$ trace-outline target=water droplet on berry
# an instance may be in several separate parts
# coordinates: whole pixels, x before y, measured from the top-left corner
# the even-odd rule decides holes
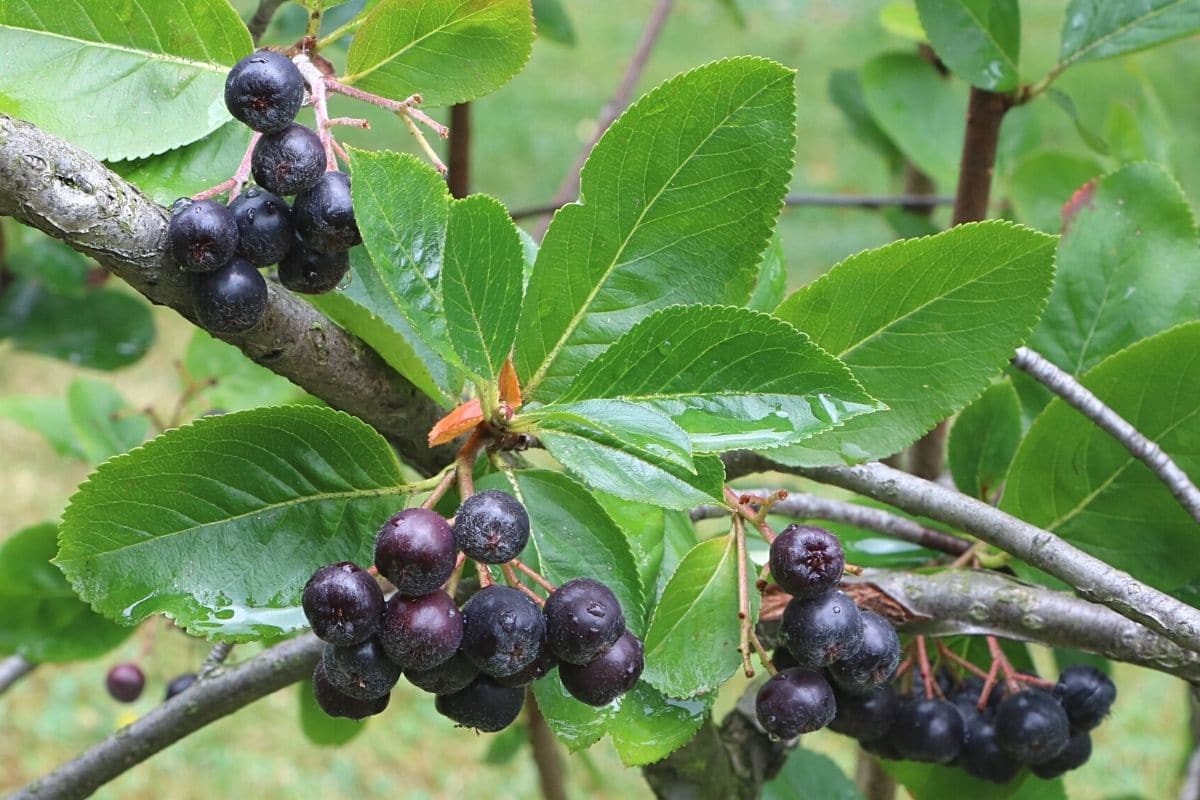
[[[353,273],[348,270],[335,287],[335,291],[344,291],[350,287],[353,277]]]

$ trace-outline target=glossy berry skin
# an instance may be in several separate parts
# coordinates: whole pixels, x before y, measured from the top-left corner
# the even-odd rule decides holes
[[[319,707],[330,717],[340,717],[358,720],[381,713],[386,709],[390,700],[390,693],[386,693],[376,698],[364,700],[351,697],[339,691],[330,680],[326,672],[323,661],[318,661],[312,679],[314,696]]]
[[[1056,778],[1068,771],[1076,769],[1084,765],[1090,758],[1092,751],[1092,743],[1089,732],[1081,732],[1072,736],[1063,750],[1055,757],[1047,761],[1030,766],[1031,771],[1040,778],[1047,780]]]
[[[550,594],[543,609],[546,620],[546,645],[563,661],[578,665],[588,664],[602,651],[611,646],[625,631],[625,619],[618,600],[610,589],[600,582],[587,578],[577,578],[563,584]]]
[[[347,250],[362,241],[356,222],[352,203],[349,176],[339,171],[326,171],[310,186],[296,197],[294,205],[296,228],[304,244],[312,250],[327,253]]]
[[[838,690],[837,684],[833,684],[836,704],[836,713],[828,727],[835,732],[851,737],[861,742],[871,742],[881,739],[888,731],[894,720],[900,704],[895,692],[890,685],[882,685],[867,694],[851,694]]]
[[[836,709],[833,691],[826,679],[818,672],[801,668],[793,668],[776,673],[760,689],[756,697],[756,717],[768,734],[785,740],[823,728],[831,722],[834,717]]]
[[[871,611],[860,611],[864,627],[862,645],[858,652],[834,663],[829,668],[829,672],[838,685],[849,692],[862,694],[869,692],[891,679],[900,662],[900,641],[895,629],[887,620]]]
[[[369,700],[376,699],[390,692],[400,677],[401,668],[388,658],[376,637],[355,645],[345,646],[326,645],[321,659],[327,675],[333,687],[344,694],[359,700]]]
[[[376,566],[380,573],[392,583],[402,596],[417,597],[437,591],[450,577],[456,562],[455,537],[449,525],[441,515],[427,509],[411,508],[395,514],[384,523],[377,534],[374,555]]]
[[[593,706],[604,706],[627,692],[635,685],[645,667],[643,643],[629,631],[625,631],[610,648],[598,655],[586,665],[564,663],[559,666],[559,677],[565,689],[576,699]]]
[[[255,131],[267,133],[281,130],[293,121],[302,104],[304,93],[303,79],[296,65],[284,55],[270,50],[260,50],[241,59],[231,70],[226,81],[224,95],[226,105],[231,115]]]
[[[278,275],[280,283],[286,288],[294,292],[304,294],[323,294],[338,288],[350,269],[350,261],[347,252],[318,253],[307,248],[297,239],[279,263]]]
[[[201,325],[211,333],[239,333],[251,329],[260,322],[267,308],[268,292],[266,281],[253,265],[239,257],[217,271],[197,276],[195,290],[195,312]]]
[[[1116,687],[1109,676],[1097,669],[1084,665],[1074,665],[1063,670],[1053,691],[1054,696],[1061,702],[1073,732],[1089,731],[1097,727],[1109,712],[1116,698]]]
[[[545,677],[560,665],[560,661],[549,648],[544,648],[536,660],[518,673],[508,676],[493,678],[494,682],[501,686],[510,687],[525,686]]]
[[[167,232],[168,242],[174,261],[184,269],[195,272],[212,272],[224,266],[232,260],[238,247],[238,228],[235,220],[228,208],[212,200],[188,201],[176,202]]]
[[[421,690],[437,695],[453,693],[462,690],[472,683],[480,674],[478,668],[460,650],[445,662],[430,670],[405,670],[404,674],[408,681]]]
[[[770,548],[769,562],[772,575],[779,586],[793,596],[801,598],[813,598],[835,589],[842,577],[845,561],[843,550],[837,537],[827,530],[818,527],[793,524],[785,528],[776,538]]]
[[[192,673],[184,673],[171,680],[168,684],[166,691],[165,699],[169,700],[187,689],[194,684],[197,678],[196,674]]]
[[[357,644],[367,640],[378,632],[385,604],[381,589],[372,576],[351,562],[341,562],[320,567],[305,585],[302,595],[302,608],[316,636],[327,643],[343,646]]]
[[[116,665],[110,669],[106,676],[106,687],[108,692],[115,700],[125,703],[135,702],[140,697],[145,685],[145,676],[142,670],[135,664],[126,662]]]
[[[1022,768],[1022,764],[999,747],[996,741],[995,728],[978,714],[964,710],[963,714],[966,730],[966,734],[959,761],[963,769],[973,777],[999,784],[1009,783],[1018,776]]]
[[[408,598],[396,594],[388,601],[379,634],[379,639],[388,657],[403,669],[429,670],[445,662],[457,652],[463,636],[463,629],[461,613],[450,597],[444,591],[438,590],[422,597]]]
[[[793,599],[786,607],[781,621],[780,638],[801,666],[811,669],[821,668],[857,654],[863,644],[864,628],[861,614],[852,601],[843,592],[829,592],[816,598],[808,599]]]
[[[994,720],[997,742],[1002,749],[1023,764],[1032,765],[1048,761],[1056,756],[1066,747],[1070,735],[1068,718],[1061,704],[1050,694],[1039,689],[1031,688],[1008,696],[997,709]]]
[[[474,560],[489,564],[503,564],[518,556],[528,541],[530,530],[529,517],[523,505],[512,496],[496,490],[489,490],[474,494],[462,503],[455,517],[454,534],[457,547]]]
[[[465,688],[455,693],[438,695],[435,701],[436,711],[462,726],[476,729],[481,732],[497,732],[507,727],[515,721],[523,706],[525,691],[523,687],[502,687],[487,677],[481,676]]]
[[[253,186],[229,203],[229,211],[237,225],[238,233],[237,255],[260,268],[279,262],[291,249],[294,239],[294,227],[291,210],[285,200],[270,192]]]
[[[293,123],[276,133],[264,134],[255,147],[251,159],[251,171],[257,184],[278,196],[294,195],[312,186],[325,171],[327,165],[326,154],[316,133],[307,127]]]
[[[916,761],[945,764],[955,760],[959,755],[964,741],[965,725],[960,711],[949,701],[937,699],[916,698],[901,704],[892,727],[888,731],[888,739],[903,758]]]
[[[462,650],[485,675],[502,677],[516,674],[530,665],[538,658],[544,645],[545,623],[540,608],[527,596],[518,590],[507,586],[494,585],[480,590],[469,599],[462,609],[464,628]]]

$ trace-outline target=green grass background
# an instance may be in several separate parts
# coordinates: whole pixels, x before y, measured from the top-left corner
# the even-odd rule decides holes
[[[349,746],[338,749],[315,748],[298,731],[296,692],[286,690],[200,732],[128,773],[98,793],[101,798],[321,797],[358,796],[418,799],[536,795],[536,777],[525,748],[501,765],[482,764],[494,739],[457,730],[434,713],[429,697],[402,687],[394,695],[390,709]],[[878,21],[883,2],[744,0],[748,25],[737,29],[716,0],[680,0],[643,77],[639,93],[681,71],[717,58],[747,53],[768,56],[796,68],[800,118],[793,191],[883,194],[901,188],[879,156],[855,140],[824,89],[830,73],[890,49],[912,50],[914,44],[887,32]],[[475,104],[474,189],[496,195],[513,209],[547,201],[591,132],[596,114],[617,83],[652,5],[651,0],[563,0],[578,30],[574,49],[539,41],[528,68],[506,87]],[[99,662],[43,667],[0,700],[0,793],[16,789],[156,705],[170,676],[196,667],[208,649],[160,621],[145,625],[125,646]],[[1192,40],[1113,62],[1079,66],[1058,84],[1074,98],[1086,123],[1099,131],[1118,105],[1132,110],[1143,120],[1141,152],[1164,161],[1196,197],[1199,112],[1193,96],[1200,54]],[[1112,720],[1098,731],[1093,761],[1067,779],[1072,798],[1174,797],[1187,748],[1187,695],[1182,683],[1154,673],[1119,666],[1120,696]],[[0,488],[6,501],[0,536],[58,514],[88,468],[59,459],[39,437],[0,420]],[[853,252],[889,241],[894,233],[875,212],[841,209],[793,209],[780,222],[794,287]],[[147,359],[107,377],[137,406],[151,406],[169,415],[181,390],[175,366],[191,332],[173,313],[157,309],[158,342]],[[638,772],[622,767],[606,742],[566,760],[572,797],[619,798],[649,796]],[[0,342],[0,393],[61,394],[76,370],[63,363],[19,353]],[[1023,2],[1023,76],[1038,78],[1053,61],[1065,2]],[[1067,118],[1049,103],[1038,103],[1012,131],[1036,131],[1043,149],[1085,150]],[[102,688],[106,667],[128,657],[144,665],[151,680],[144,698],[129,708],[112,702]],[[409,134],[393,119],[374,114],[375,130],[346,136],[351,143],[412,150]],[[819,732],[804,743],[829,754],[852,773],[854,752],[844,739]],[[303,12],[290,6],[278,18],[269,38],[288,42],[303,25]],[[996,196],[1003,198],[1008,163],[999,165]],[[334,112],[362,114],[362,108],[344,104]],[[234,2],[247,17],[254,2]],[[254,648],[242,647],[234,659],[247,657]],[[741,688],[728,686],[727,705]]]

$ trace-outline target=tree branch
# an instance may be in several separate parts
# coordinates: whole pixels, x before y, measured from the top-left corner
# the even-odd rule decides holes
[[[942,531],[927,527],[911,519],[876,508],[802,493],[790,493],[786,499],[773,503],[770,513],[800,519],[816,519],[841,522],[952,555],[960,555],[970,548],[972,542]],[[690,511],[692,521],[726,517],[730,513],[728,508],[714,505],[701,505]],[[737,490],[739,494],[747,494],[764,498],[771,493],[765,490]]]
[[[544,718],[531,687],[526,690],[526,708],[529,738],[534,762],[537,770],[543,800],[567,800],[563,771],[563,765],[558,743],[552,731]]]
[[[451,106],[449,145],[447,182],[450,193],[454,198],[465,198],[470,192],[471,114],[471,103],[458,103]]]
[[[604,133],[631,102],[632,96],[650,55],[660,36],[674,4],[674,0],[658,0],[647,21],[645,29],[618,87],[606,105],[601,109],[593,136],[583,148],[553,197],[551,204],[555,209],[575,199],[580,185],[580,172],[592,150]],[[551,220],[548,216],[538,227],[534,238],[539,241],[543,238]]]
[[[956,569],[927,574],[871,569],[856,578],[846,577],[850,593],[867,607],[886,614],[896,622],[895,605],[903,606],[910,618],[901,624],[905,632],[937,636],[960,635],[991,635],[1053,647],[1062,647],[1085,651],[1177,676],[1192,683],[1200,683],[1200,653],[1191,651],[1104,606],[1061,592],[1030,584],[994,571]],[[892,602],[875,605],[870,595],[855,590],[859,587],[871,587],[884,593]]]
[[[1136,458],[1143,462],[1168,488],[1178,501],[1196,521],[1200,523],[1200,491],[1187,475],[1159,445],[1145,436],[1070,375],[1036,352],[1026,347],[1019,347],[1012,360],[1013,364],[1031,376],[1112,436]]]
[[[247,25],[253,41],[257,45],[269,26],[275,13],[283,4],[286,0],[260,0],[256,11]]]
[[[199,680],[186,691],[160,705],[128,726],[114,733],[76,758],[12,795],[8,800],[70,800],[89,796],[101,786],[192,732],[257,700],[309,676],[325,645],[310,633],[271,648],[241,664],[211,678]]]
[[[29,661],[22,657],[14,655],[0,661],[0,696],[36,668],[37,664]]]
[[[168,212],[85,152],[25,122],[0,113],[0,214],[37,228],[95,259],[154,303],[169,306],[195,324],[189,275],[173,264],[164,249]],[[362,418],[391,440],[403,457],[415,467],[431,475],[452,459],[451,448],[428,449],[425,435],[443,413],[436,404],[386,364],[370,347],[332,322],[312,306],[275,284],[269,285],[269,305],[262,321],[247,333],[221,336],[256,362],[285,377],[331,405]]]

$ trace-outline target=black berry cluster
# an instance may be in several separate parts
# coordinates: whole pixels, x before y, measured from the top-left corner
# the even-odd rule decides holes
[[[111,697],[119,702],[132,703],[140,698],[145,688],[146,680],[144,672],[136,663],[124,662],[111,667],[106,676],[106,688]],[[198,677],[193,673],[184,673],[175,677],[168,683],[164,699],[169,700],[192,686]]]
[[[909,760],[957,766],[977,778],[1001,784],[1014,780],[1026,766],[1038,778],[1052,779],[1083,765],[1091,755],[1090,733],[1108,713],[1116,697],[1116,687],[1106,674],[1088,666],[1072,666],[1063,671],[1056,685],[1049,691],[1028,686],[1007,694],[998,686],[981,702],[984,682],[976,676],[955,683],[944,679],[939,687],[944,697],[903,695],[890,685],[882,685],[866,696],[836,694],[837,711],[829,728],[858,740],[865,749],[883,758]]]
[[[349,271],[348,249],[361,242],[351,202],[349,177],[327,161],[326,151],[317,133],[293,121],[304,100],[305,86],[300,71],[288,57],[272,50],[260,50],[240,60],[229,73],[225,88],[225,102],[231,114],[262,136],[252,151],[250,167],[256,183],[225,206],[212,199],[176,201],[168,229],[168,246],[177,265],[194,274],[194,310],[203,327],[217,333],[242,333],[258,324],[267,310],[268,284],[258,269],[277,264],[280,284],[297,293],[318,294],[337,288]],[[285,197],[295,196],[290,206]]]
[[[773,659],[777,672],[760,690],[756,702],[757,717],[767,732],[784,740],[823,728],[836,717],[839,694],[855,698],[868,697],[892,678],[900,659],[900,641],[891,623],[870,611],[860,611],[849,597],[837,589],[846,563],[838,538],[825,529],[809,526],[791,525],[777,536],[770,549],[769,566],[777,585],[793,596],[784,611],[780,628],[781,645]]]
[[[507,564],[521,553],[530,535],[529,515],[517,499],[496,490],[472,494],[458,509],[452,526],[434,510],[404,509],[384,523],[375,541],[375,567],[397,591],[386,601],[377,579],[352,563],[331,564],[316,571],[304,589],[302,604],[315,633],[328,644],[314,674],[314,693],[319,704],[328,714],[358,719],[382,712],[401,674],[420,689],[436,695],[435,709],[460,725],[491,733],[512,724],[524,704],[525,686],[557,669],[564,688],[581,702],[603,706],[631,689],[644,668],[642,643],[626,629],[620,602],[605,584],[586,578],[574,579],[551,591],[542,608],[528,592],[498,583],[480,588],[459,608],[445,589],[462,554],[480,564]]]

